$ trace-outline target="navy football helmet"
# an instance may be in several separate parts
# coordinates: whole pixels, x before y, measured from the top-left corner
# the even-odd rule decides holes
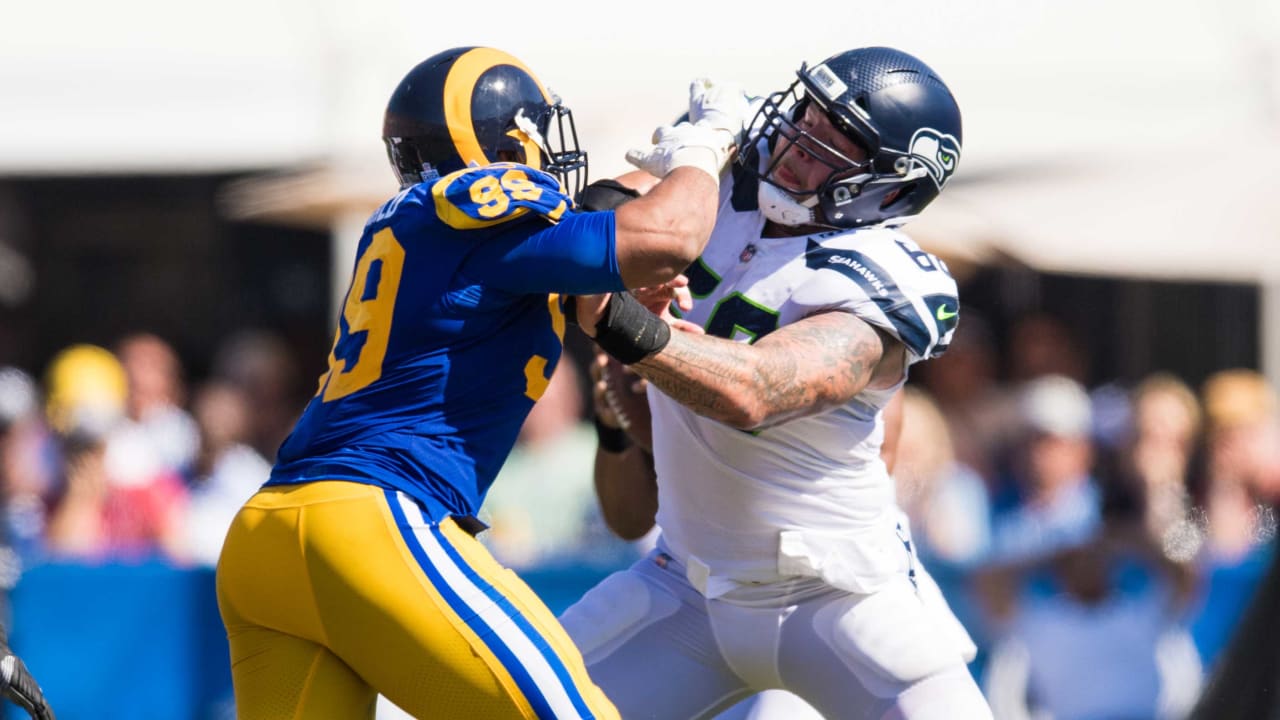
[[[560,103],[519,59],[499,50],[483,47],[461,47],[442,51],[415,66],[396,87],[385,110],[383,137],[391,164],[403,188],[476,164],[481,166],[500,161],[518,162],[557,175],[570,196],[576,196],[586,182],[587,156],[579,147],[571,111]]]
[[[816,224],[839,228],[860,227],[916,215],[941,192],[959,164],[962,135],[960,109],[948,88],[932,69],[908,53],[885,47],[869,47],[838,53],[812,68],[803,64],[790,88],[768,96],[750,125],[750,133],[738,158],[738,172],[756,176],[761,184],[760,189],[795,206],[789,221],[772,218],[790,224]],[[771,180],[772,171],[785,154],[798,151],[831,166],[831,174],[817,187],[805,189],[785,188]],[[868,159],[859,163],[814,138],[797,123],[811,102],[817,105],[837,129],[865,151]],[[779,155],[762,160],[763,153],[776,147],[779,135],[790,141]]]

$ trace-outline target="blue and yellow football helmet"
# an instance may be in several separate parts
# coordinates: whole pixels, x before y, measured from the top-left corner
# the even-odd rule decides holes
[[[521,163],[556,175],[573,198],[587,182],[587,154],[580,149],[571,111],[538,80],[527,66],[506,52],[486,47],[461,47],[442,51],[416,65],[401,81],[392,94],[385,113],[383,135],[391,165],[403,188],[468,167],[502,161]]]

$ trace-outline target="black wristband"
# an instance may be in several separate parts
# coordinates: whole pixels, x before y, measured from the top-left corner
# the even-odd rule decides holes
[[[625,430],[605,425],[597,415],[593,419],[600,450],[613,454],[620,454],[632,446],[632,440]]]
[[[601,319],[596,324],[596,343],[610,355],[623,364],[632,364],[660,351],[670,341],[670,328],[665,322],[646,308],[630,293],[624,291],[612,293]]]

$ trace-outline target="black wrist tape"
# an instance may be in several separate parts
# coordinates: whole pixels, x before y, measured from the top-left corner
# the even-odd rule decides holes
[[[628,292],[622,291],[611,295],[602,318],[596,324],[596,343],[610,355],[623,364],[632,364],[660,351],[670,341],[670,329],[666,323],[647,309]]]
[[[631,439],[624,429],[606,426],[596,415],[594,422],[599,448],[611,454],[619,454],[631,447],[632,443]]]

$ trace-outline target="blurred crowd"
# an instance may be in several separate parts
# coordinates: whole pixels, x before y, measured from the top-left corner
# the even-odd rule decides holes
[[[109,347],[79,343],[58,351],[38,378],[16,367],[0,368],[0,527],[4,548],[4,588],[13,587],[23,568],[53,560],[91,563],[161,561],[181,566],[214,566],[232,516],[266,479],[275,450],[290,430],[300,408],[295,363],[285,343],[269,333],[249,332],[227,339],[216,355],[208,378],[190,388],[179,355],[165,339],[149,333],[128,334]]]
[[[916,549],[981,649],[973,667],[999,718],[1178,717],[1190,709],[1272,558],[1280,487],[1280,411],[1276,389],[1256,370],[1224,368],[1194,386],[1164,371],[1128,381],[1089,382],[1090,361],[1065,327],[1047,315],[1030,316],[1010,326],[1000,350],[980,317],[969,315],[945,357],[917,367],[907,387],[896,474],[899,502],[910,518]],[[38,377],[16,368],[0,368],[0,585],[11,588],[25,568],[44,561],[129,562],[158,559],[180,566],[213,566],[232,516],[267,477],[275,451],[303,407],[297,366],[281,339],[266,333],[248,332],[225,341],[201,382],[189,385],[177,352],[162,338],[145,332],[120,338],[111,348],[78,343],[59,352]],[[591,476],[595,444],[583,366],[569,353],[531,417],[483,508],[484,540],[499,559],[520,570],[549,565],[620,567],[647,547],[614,539],[598,517]]]
[[[1190,709],[1272,559],[1280,489],[1280,426],[1276,390],[1260,373],[1247,369],[1220,369],[1194,388],[1175,375],[1159,371],[1133,381],[1086,384],[1089,362],[1067,328],[1051,317],[1035,314],[1012,325],[1002,354],[979,317],[965,318],[947,355],[922,367],[908,387],[896,477],[899,501],[910,516],[921,559],[936,577],[983,652],[974,668],[998,718],[1181,717]]]

